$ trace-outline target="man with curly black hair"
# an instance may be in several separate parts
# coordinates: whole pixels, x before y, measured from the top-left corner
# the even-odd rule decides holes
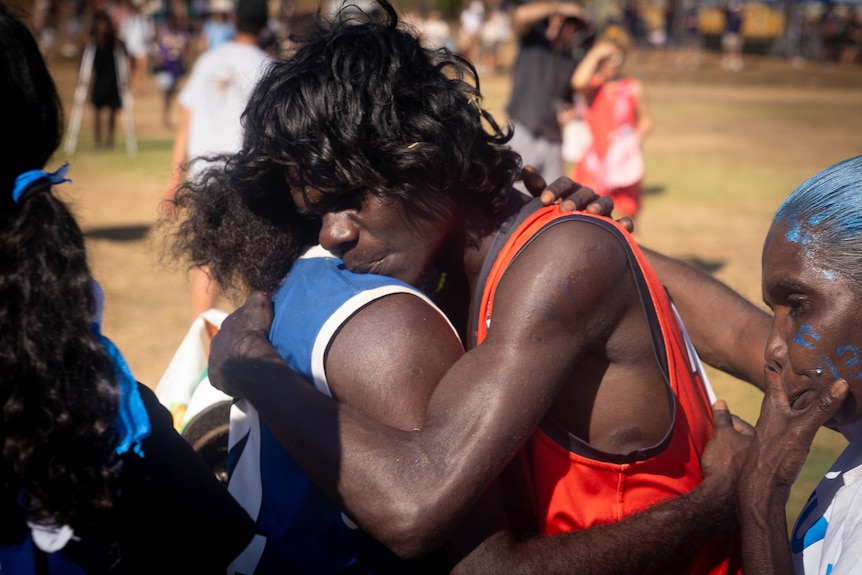
[[[213,343],[209,376],[216,385],[237,398],[231,429],[231,490],[257,517],[260,537],[241,568],[263,574],[289,565],[298,570],[346,550],[326,573],[354,566],[362,572],[391,572],[391,567],[346,544],[333,551],[345,530],[358,526],[402,558],[421,558],[441,546],[465,573],[521,568],[526,572],[653,572],[722,573],[734,571],[735,436],[711,425],[710,390],[667,296],[630,236],[611,220],[584,213],[565,214],[513,190],[521,160],[507,145],[510,134],[482,108],[476,73],[471,63],[445,50],[427,50],[399,23],[393,8],[381,0],[378,16],[353,10],[311,27],[293,58],[275,63],[257,86],[244,115],[245,143],[223,171],[185,187],[176,200],[189,211],[175,244],[198,265],[209,265],[219,283],[260,290],[226,320]],[[754,349],[724,366],[751,381],[759,381],[763,360]],[[309,236],[336,257],[307,254],[291,269]],[[440,304],[470,351],[463,355],[452,328],[416,289]],[[305,508],[312,484],[327,512]]]

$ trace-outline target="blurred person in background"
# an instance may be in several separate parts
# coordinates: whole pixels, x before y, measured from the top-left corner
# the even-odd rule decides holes
[[[190,45],[190,36],[186,27],[182,25],[178,16],[172,8],[166,14],[165,21],[157,28],[155,61],[153,66],[156,78],[156,82],[163,95],[162,116],[162,123],[165,128],[171,128],[171,108],[180,78],[186,73],[186,61]]]
[[[122,106],[119,82],[117,58],[122,46],[117,39],[113,24],[108,14],[103,11],[98,11],[93,14],[91,33],[91,41],[94,47],[92,67],[92,89],[90,101],[93,107],[94,145],[96,149],[104,147],[112,148],[114,144],[117,112]],[[103,121],[107,116],[107,128],[103,132]]]
[[[457,48],[460,53],[469,59],[475,64],[478,64],[479,53],[481,42],[481,34],[482,28],[485,18],[485,7],[481,0],[472,0],[464,10],[460,13],[457,43]]]
[[[721,39],[722,54],[721,65],[721,69],[736,72],[742,70],[743,66],[742,52],[744,43],[744,39],[742,33],[742,29],[744,21],[744,6],[742,0],[730,0],[725,7],[724,11],[725,21]]]
[[[630,43],[628,35],[620,28],[615,26],[606,30],[576,69],[571,79],[572,87],[585,97],[587,108],[584,117],[592,135],[592,142],[579,162],[575,164],[571,178],[601,195],[609,196],[613,199],[617,215],[635,218],[641,207],[643,168],[642,142],[653,129],[653,120],[647,104],[644,86],[640,80],[624,75],[622,70]]]
[[[118,37],[122,41],[129,59],[129,87],[132,93],[138,96],[144,90],[148,71],[149,55],[155,39],[155,28],[151,16],[143,11],[145,0],[122,0],[121,3],[124,8],[121,12],[118,28]]]
[[[238,0],[236,12],[236,35],[229,41],[204,52],[199,56],[179,97],[181,118],[174,142],[170,178],[165,190],[163,207],[170,212],[174,207],[173,199],[184,178],[194,178],[206,165],[208,157],[240,150],[243,134],[240,118],[252,90],[271,59],[258,45],[259,35],[268,23],[268,9],[266,0]],[[207,269],[198,267],[192,270],[191,320],[216,305],[219,295],[219,287],[211,279]]]
[[[512,28],[518,39],[518,49],[512,73],[512,87],[506,111],[515,131],[509,145],[521,156],[524,164],[534,166],[545,180],[550,182],[566,174],[562,150],[561,113],[569,112],[573,106],[574,92],[571,86],[571,78],[580,60],[580,49],[588,29],[582,5],[572,1],[527,0],[518,4],[512,15]],[[519,182],[518,188],[525,191]]]
[[[208,15],[202,26],[201,33],[199,51],[203,52],[209,49],[215,48],[224,43],[233,39],[237,32],[234,17],[234,0],[210,0],[207,6]]]

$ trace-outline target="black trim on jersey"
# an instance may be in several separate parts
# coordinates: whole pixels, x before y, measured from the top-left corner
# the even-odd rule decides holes
[[[627,256],[648,325],[655,358],[665,380],[667,399],[671,409],[671,424],[664,438],[657,445],[623,454],[608,453],[596,448],[569,432],[546,415],[540,424],[541,429],[554,441],[571,452],[596,460],[617,464],[631,463],[648,459],[664,451],[670,442],[676,418],[676,398],[671,389],[666,349],[657,313],[652,301],[646,279],[634,254],[619,229],[608,221],[575,213],[552,220],[539,229],[519,250],[510,260],[509,266],[533,240],[556,224],[576,220],[598,225],[609,232],[620,242]],[[471,326],[471,337],[475,347],[479,321],[483,321],[484,309],[480,305],[490,271],[504,245],[512,234],[528,216],[544,206],[538,198],[528,203],[514,216],[504,223],[490,247],[482,266],[475,296],[477,304],[473,314]]]

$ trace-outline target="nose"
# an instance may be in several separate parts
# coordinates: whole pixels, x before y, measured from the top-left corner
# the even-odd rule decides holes
[[[764,350],[764,359],[766,364],[775,368],[780,372],[783,365],[785,365],[787,357],[787,339],[780,325],[780,318],[774,316],[771,328]]]
[[[321,246],[337,257],[342,258],[344,254],[356,243],[358,232],[356,225],[345,212],[332,212],[323,215],[319,235],[319,242]]]

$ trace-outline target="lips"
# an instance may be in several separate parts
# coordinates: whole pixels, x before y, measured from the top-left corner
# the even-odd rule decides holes
[[[360,264],[353,264],[344,259],[345,266],[352,272],[358,274],[363,274],[370,273],[379,274],[383,258]]]
[[[790,405],[791,409],[796,410],[803,409],[811,404],[815,396],[815,391],[807,389],[799,393],[790,399]]]

